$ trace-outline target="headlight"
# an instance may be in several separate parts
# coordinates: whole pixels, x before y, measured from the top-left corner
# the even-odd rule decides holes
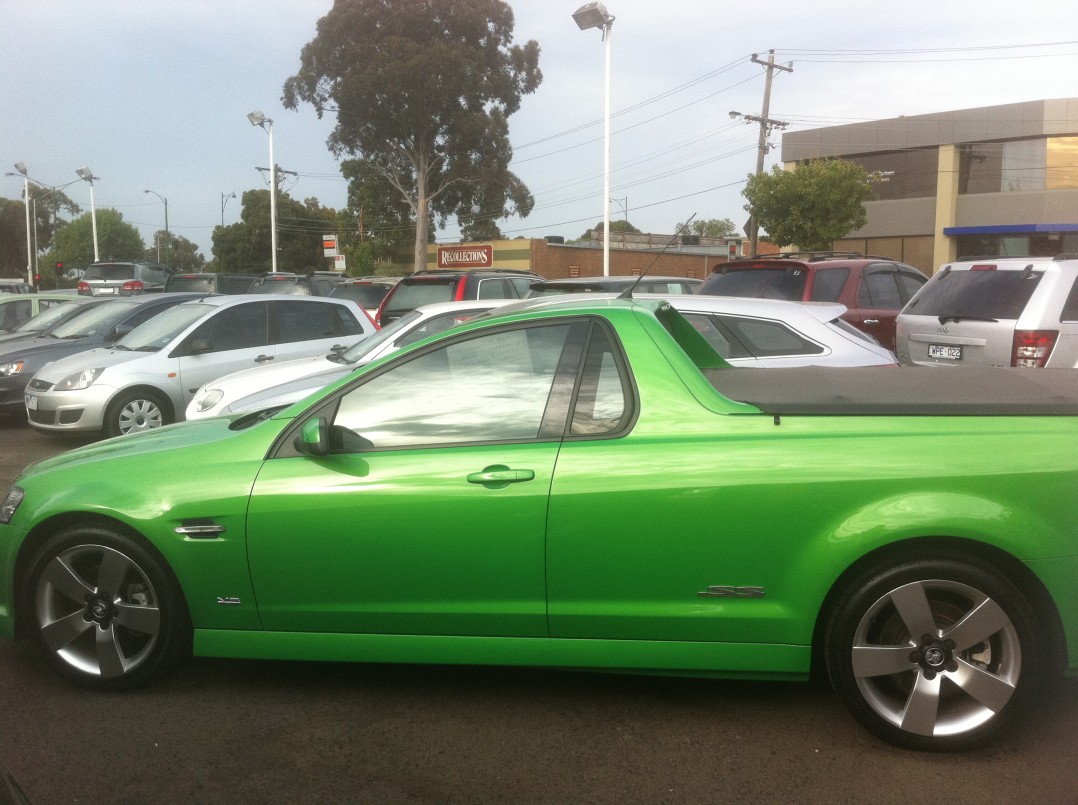
[[[23,361],[13,361],[0,364],[0,377],[12,376],[21,373],[24,365]]]
[[[16,486],[12,486],[8,492],[2,504],[0,504],[0,524],[9,524],[25,495],[24,490]]]
[[[93,368],[84,370],[66,377],[57,383],[54,389],[59,391],[70,390],[79,390],[84,389],[91,385],[104,370],[104,368]]]
[[[223,391],[219,389],[208,389],[196,399],[196,410],[200,413],[211,409],[220,402],[224,395]]]

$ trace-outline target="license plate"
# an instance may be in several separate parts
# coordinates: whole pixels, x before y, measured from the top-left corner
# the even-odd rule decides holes
[[[962,346],[928,345],[928,357],[930,358],[957,361],[962,359]]]
[[[27,410],[38,410],[38,398],[35,396],[27,395],[25,399]]]
[[[105,287],[97,289],[100,294],[117,294],[117,289],[113,287]]]

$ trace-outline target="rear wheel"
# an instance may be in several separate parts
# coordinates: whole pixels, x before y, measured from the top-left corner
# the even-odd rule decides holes
[[[116,690],[138,686],[172,666],[190,650],[191,629],[187,609],[177,583],[162,561],[132,538],[104,528],[76,527],[56,535],[41,547],[32,562],[24,589],[24,611],[30,616],[36,640],[53,666],[64,676],[80,685],[105,690]]]
[[[972,561],[954,558],[880,565],[853,582],[835,608],[826,629],[824,655],[831,683],[848,710],[873,733],[901,747],[926,750],[965,750],[992,740],[1025,704],[1044,671],[1044,649],[1031,606],[1019,590],[995,570]]]
[[[159,394],[147,391],[125,393],[109,405],[104,423],[106,432],[111,436],[125,435],[158,428],[169,423],[168,410],[166,404]]]

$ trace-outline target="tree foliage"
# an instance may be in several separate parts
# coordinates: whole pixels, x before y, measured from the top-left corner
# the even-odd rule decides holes
[[[738,234],[737,226],[728,218],[722,219],[712,219],[693,221],[690,225],[688,230],[690,233],[709,238],[726,238],[734,236]]]
[[[212,235],[215,271],[231,273],[263,273],[272,271],[271,199],[268,188],[243,192],[240,219],[237,223],[223,227],[216,227]],[[317,199],[309,198],[300,203],[285,193],[277,192],[278,272],[305,273],[316,270],[325,270],[329,267],[323,253],[322,235],[337,232],[337,212],[331,208],[323,208]]]
[[[60,217],[62,213],[79,214],[80,207],[61,191],[57,191],[30,184],[31,198],[31,242],[37,246],[36,264],[42,263],[41,255],[49,253],[53,246],[53,239],[56,231],[67,223]],[[0,276],[11,277],[15,276],[26,277],[27,250],[26,237],[27,228],[24,202],[21,198],[16,200],[0,199]]]
[[[406,205],[414,224],[415,269],[425,268],[431,221],[442,223],[453,214],[467,227],[482,219],[496,220],[514,212],[527,216],[533,203],[525,185],[507,169],[513,154],[508,140],[508,117],[518,110],[522,96],[536,90],[542,77],[538,67],[539,45],[533,40],[520,47],[512,44],[514,18],[510,6],[501,0],[336,0],[330,12],[318,22],[316,37],[302,49],[299,72],[284,83],[283,104],[295,110],[300,102],[310,103],[320,117],[328,111],[336,114],[337,124],[327,142],[333,154],[359,156]]]
[[[863,226],[867,219],[863,203],[872,196],[871,178],[861,165],[843,160],[821,160],[800,164],[795,171],[786,171],[775,165],[770,173],[750,175],[742,194],[749,202],[745,207],[769,234],[772,242],[782,245],[795,245],[808,250],[828,249],[834,241]]]
[[[159,250],[162,263],[167,254],[169,267],[177,271],[186,272],[196,272],[204,270],[206,263],[206,259],[198,250],[198,245],[186,238],[161,229],[154,234],[154,250],[156,259]]]
[[[121,213],[113,209],[106,208],[96,210],[96,222],[100,260],[135,260],[145,258],[147,250],[144,242],[136,227],[124,221]],[[51,254],[54,260],[64,262],[65,266],[84,268],[94,262],[93,224],[91,215],[87,213],[62,226],[55,234],[55,246]]]

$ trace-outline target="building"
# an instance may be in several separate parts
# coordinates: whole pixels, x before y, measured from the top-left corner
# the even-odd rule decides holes
[[[867,224],[834,244],[833,248],[891,257],[929,272],[961,256],[986,255],[1052,256],[1061,253],[1078,253],[1078,98],[1034,101],[845,125],[783,134],[781,156],[785,167],[793,170],[798,162],[818,158],[840,158],[855,162],[878,176],[877,199],[866,204]]]

